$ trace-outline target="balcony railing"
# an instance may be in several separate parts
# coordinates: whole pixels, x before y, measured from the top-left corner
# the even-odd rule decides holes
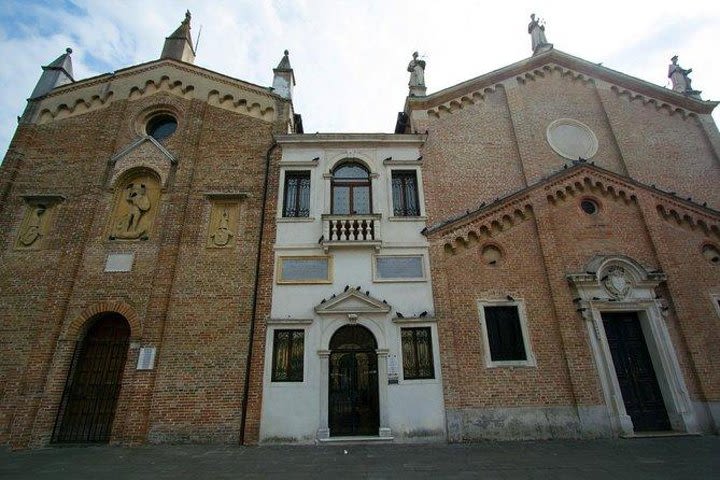
[[[326,248],[329,246],[338,246],[371,245],[379,247],[381,243],[380,224],[381,214],[369,214],[359,215],[322,215],[323,227],[323,232],[322,243]]]

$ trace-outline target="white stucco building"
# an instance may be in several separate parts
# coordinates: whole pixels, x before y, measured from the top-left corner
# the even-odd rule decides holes
[[[364,134],[284,135],[277,140],[282,148],[272,309],[266,339],[261,436],[262,442],[301,442],[328,441],[349,436],[408,441],[445,440],[445,419],[437,331],[435,325],[428,257],[428,244],[421,232],[425,227],[420,150],[424,135]]]

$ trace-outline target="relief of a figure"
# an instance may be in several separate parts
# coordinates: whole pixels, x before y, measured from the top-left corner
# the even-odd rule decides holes
[[[110,238],[115,239],[135,240],[148,238],[148,233],[152,225],[154,214],[157,209],[158,193],[157,183],[151,177],[143,177],[134,179],[126,184],[118,198],[113,217]]]
[[[25,247],[30,247],[43,236],[43,217],[47,210],[45,205],[37,205],[33,206],[28,219],[18,239],[20,244]]]
[[[234,243],[235,234],[238,224],[238,203],[232,203],[218,202],[213,203],[211,213],[209,225],[208,247],[220,248],[231,247]]]

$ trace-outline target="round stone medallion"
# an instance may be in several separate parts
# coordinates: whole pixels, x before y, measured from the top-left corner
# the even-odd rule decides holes
[[[565,118],[554,121],[547,127],[547,140],[549,144],[555,152],[564,157],[572,160],[585,159],[590,159],[597,153],[598,147],[598,142],[596,136],[589,127],[578,121],[571,119]]]

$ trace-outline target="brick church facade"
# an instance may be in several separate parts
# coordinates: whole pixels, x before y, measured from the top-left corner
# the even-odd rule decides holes
[[[167,39],[160,59],[84,80],[73,79],[70,51],[44,67],[0,169],[0,441],[17,449],[66,442],[160,443],[169,442],[221,443],[308,442],[332,439],[335,426],[354,435],[357,420],[386,440],[410,441],[632,436],[659,431],[718,433],[720,413],[720,135],[710,115],[717,103],[701,100],[696,90],[672,91],[568,55],[533,37],[533,57],[426,96],[419,63],[412,63],[411,89],[393,135],[305,135],[292,103],[295,78],[286,53],[274,71],[273,88],[252,84],[195,66],[189,16]],[[284,414],[296,419],[297,435],[283,435]],[[362,384],[366,404],[342,402]]]

